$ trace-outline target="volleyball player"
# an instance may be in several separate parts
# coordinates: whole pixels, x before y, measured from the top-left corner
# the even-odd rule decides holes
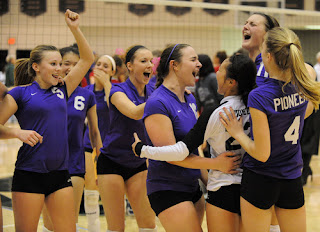
[[[129,73],[129,77],[125,82],[113,85],[111,90],[109,100],[110,128],[103,142],[103,147],[97,163],[98,182],[98,186],[106,217],[108,226],[108,231],[125,231],[124,195],[126,194],[134,212],[140,232],[153,231],[157,231],[155,223],[155,216],[148,201],[146,193],[146,179],[147,171],[146,160],[134,156],[131,147],[133,140],[132,136],[133,132],[137,131],[142,140],[146,142],[145,135],[145,128],[141,119],[143,115],[145,103],[153,91],[153,86],[147,85],[152,75],[152,52],[143,46],[138,45],[129,49],[126,55],[126,63]]]
[[[97,108],[98,126],[101,136],[101,140],[103,141],[109,129],[110,123],[108,100],[111,87],[110,79],[116,73],[116,64],[113,58],[107,55],[99,57],[93,69],[94,84],[87,86],[87,89],[94,93],[97,103]],[[98,155],[100,154],[100,148],[96,149],[96,153],[94,153],[91,145],[90,127],[86,129],[84,137],[86,164],[85,186],[84,197],[84,206],[88,223],[88,230],[91,232],[96,232],[100,231],[100,222],[99,218],[100,214],[99,197],[99,193],[97,185],[96,164]]]
[[[84,178],[86,171],[84,148],[83,139],[84,124],[86,117],[88,120],[90,134],[93,145],[98,152],[102,145],[98,126],[95,97],[93,92],[78,86],[68,99],[68,134],[69,156],[69,172],[71,177],[73,188],[76,217],[76,223],[78,223],[78,217],[84,186]],[[62,77],[67,76],[69,72],[73,69],[80,59],[78,48],[74,46],[70,46],[60,49],[60,51],[62,58],[61,71]],[[50,219],[47,210],[43,210],[44,227],[44,231],[53,231],[53,227]]]
[[[43,143],[38,143],[41,138],[37,137],[31,139],[32,147],[25,142],[19,150],[12,185],[12,200],[16,231],[36,231],[42,208],[45,203],[49,212],[55,231],[76,231],[73,192],[70,176],[68,170],[67,99],[74,91],[89,68],[93,60],[92,52],[79,27],[79,15],[67,9],[65,16],[66,23],[73,34],[79,47],[80,53],[80,59],[78,63],[64,79],[66,85],[60,86],[55,86],[59,83],[61,55],[56,47],[47,45],[39,45],[31,51],[30,58],[20,60],[15,69],[15,84],[25,86],[18,86],[9,91],[4,100],[0,112],[0,123],[3,125],[11,115],[15,114],[22,129],[37,131],[43,138]]]
[[[0,85],[0,102],[2,101],[7,93],[7,89],[5,85],[1,82]],[[2,209],[1,196],[0,198],[0,231],[3,231],[3,222]],[[2,125],[0,125],[0,133],[1,139],[3,135],[4,137],[4,133],[1,131],[7,129]]]
[[[264,36],[267,31],[275,27],[279,27],[278,21],[273,17],[269,15],[261,13],[253,13],[247,20],[244,26],[242,31],[243,35],[243,39],[242,46],[245,49],[249,52],[249,57],[256,63],[257,67],[257,76],[256,81],[258,86],[262,85],[267,77],[269,79],[269,74],[265,70],[260,51]],[[270,232],[278,232],[280,231],[276,217],[273,211],[272,221],[271,225]],[[308,71],[311,77],[314,78],[314,72],[313,68],[309,65],[305,64]]]
[[[244,55],[233,55],[222,63],[217,74],[218,88],[218,92],[224,95],[221,106],[213,112],[210,112],[208,124],[203,120],[207,115],[208,109],[201,115],[197,123],[180,143],[171,146],[150,148],[152,147],[144,147],[142,151],[141,156],[153,159],[159,159],[163,160],[167,157],[171,156],[171,160],[178,156],[185,157],[189,155],[189,150],[197,148],[202,142],[198,137],[202,138],[205,132],[204,140],[210,142],[212,159],[217,157],[224,152],[228,151],[232,151],[243,155],[244,151],[239,145],[225,130],[219,119],[219,112],[221,112],[223,107],[232,106],[236,109],[238,116],[244,116],[243,125],[249,133],[250,128],[249,117],[249,113],[246,104],[248,95],[255,85],[256,67],[250,58]],[[241,172],[233,174],[229,174],[216,170],[210,170],[207,184],[208,194],[206,209],[208,231],[226,231],[234,232],[240,230],[240,192]],[[186,152],[178,148],[181,146],[187,146]],[[160,157],[154,157],[156,153]],[[206,127],[206,131],[201,129]],[[165,150],[169,152],[160,152]]]
[[[271,208],[274,204],[281,231],[306,232],[306,217],[303,188],[300,180],[302,164],[300,141],[304,118],[312,114],[313,106],[317,108],[320,101],[320,84],[311,79],[304,63],[299,39],[293,32],[288,29],[278,27],[268,31],[264,39],[261,53],[265,69],[269,74],[269,78],[265,80],[263,85],[254,90],[249,94],[248,103],[252,122],[251,133],[251,138],[244,134],[242,129],[232,110],[225,109],[227,116],[221,114],[221,121],[229,132],[241,145],[248,152],[244,155],[243,164],[244,170],[241,185],[241,213],[245,231],[266,231],[269,227],[271,216]]]
[[[191,155],[182,161],[176,162],[164,162],[153,160],[149,160],[147,187],[149,200],[153,209],[160,220],[166,231],[201,231],[201,224],[203,219],[204,207],[204,199],[198,183],[198,178],[202,178],[206,185],[206,170],[201,173],[200,169],[221,169],[227,172],[236,173],[234,169],[239,163],[234,163],[235,158],[229,158],[224,155],[215,160],[200,157],[196,155]],[[174,144],[177,140],[181,140],[197,120],[197,111],[194,97],[185,92],[185,86],[194,86],[196,76],[201,66],[197,55],[191,46],[184,44],[176,44],[165,49],[161,56],[158,72],[159,81],[157,84],[158,88],[146,103],[144,119],[149,138],[154,146],[160,146]]]

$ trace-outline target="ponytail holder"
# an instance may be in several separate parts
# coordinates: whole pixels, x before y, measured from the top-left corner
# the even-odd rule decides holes
[[[288,45],[289,49],[291,45],[296,45],[293,43],[289,43]]]
[[[172,54],[175,49],[179,44],[176,44],[171,51],[167,59],[167,61],[165,67],[167,67],[170,60]]]

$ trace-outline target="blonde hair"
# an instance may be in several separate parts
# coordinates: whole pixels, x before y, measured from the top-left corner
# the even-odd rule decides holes
[[[315,108],[318,109],[320,101],[320,83],[317,82],[311,79],[304,62],[302,51],[301,44],[297,35],[292,31],[286,28],[276,27],[267,32],[265,40],[266,44],[267,52],[271,53],[275,57],[275,62],[279,69],[285,71],[290,70],[290,74],[283,87],[284,88],[290,82],[295,85],[298,91],[301,95],[305,97],[312,102]]]
[[[46,51],[59,51],[55,46],[49,45],[39,45],[32,50],[30,54],[30,58],[25,58],[21,59],[17,59],[14,71],[14,82],[15,86],[29,84],[33,82],[35,78],[36,74],[37,73],[33,70],[32,65],[34,63],[40,64],[43,58],[43,53]]]

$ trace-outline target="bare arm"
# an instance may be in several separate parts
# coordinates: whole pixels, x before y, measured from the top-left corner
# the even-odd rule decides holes
[[[232,108],[228,109],[224,108],[225,114],[220,113],[220,120],[227,130],[232,137],[236,139],[247,153],[254,158],[262,162],[266,162],[269,159],[271,150],[270,131],[268,122],[266,114],[261,111],[254,108],[250,108],[250,113],[252,120],[252,129],[254,137],[254,141],[246,135],[243,129],[242,122],[242,118],[238,121]]]
[[[8,90],[7,89],[5,85],[1,82],[0,83],[0,101],[3,101],[4,98],[7,93]]]
[[[133,150],[137,156],[158,160],[167,161],[181,161],[185,159],[189,155],[189,151],[193,151],[202,144],[203,144],[205,131],[209,120],[211,115],[215,109],[215,107],[207,107],[203,112],[198,119],[196,124],[194,126],[187,134],[183,139],[174,145],[172,145],[161,147],[143,146],[140,144],[136,147],[137,143],[140,141],[137,135],[134,135],[135,139],[135,143],[132,144]]]
[[[141,119],[143,116],[144,111],[145,103],[139,105],[135,105],[127,96],[125,93],[121,92],[117,92],[112,95],[110,100],[113,105],[124,115],[132,119],[137,120]]]
[[[105,92],[106,101],[109,108],[109,98],[110,92],[112,85],[110,81],[110,76],[106,73],[103,71],[99,69],[94,69],[93,71],[95,79],[98,81],[102,84]]]
[[[88,120],[89,136],[91,143],[92,148],[96,148],[96,152],[99,157],[100,151],[101,146],[102,148],[102,142],[99,129],[98,126],[98,121],[96,109],[96,105],[93,105],[88,111],[87,116]]]
[[[235,169],[239,166],[239,157],[229,157],[231,153],[225,153],[213,159],[200,157],[192,154],[182,161],[173,161],[169,163],[188,168],[199,169],[214,169],[222,171],[228,173],[236,173]],[[150,116],[145,119],[145,125],[149,136],[154,146],[159,146],[172,145],[176,143],[174,135],[171,120],[167,116],[160,114],[155,114]]]
[[[15,100],[14,99],[10,94],[7,94],[4,98],[0,105],[0,139],[6,139],[17,138],[23,142],[32,146],[36,145],[38,142],[42,143],[42,141],[43,137],[41,135],[34,131],[30,130],[23,130],[19,128],[12,128],[4,126],[4,125],[11,116],[17,111],[18,107]]]
[[[305,67],[306,67],[309,74],[311,78],[311,79],[316,80],[316,73],[313,67],[312,67],[308,64],[305,63]],[[308,105],[306,110],[305,119],[310,116],[313,112],[314,108],[314,106],[309,100]]]
[[[65,14],[65,20],[77,43],[79,50],[80,55],[80,59],[76,65],[65,78],[66,87],[67,87],[68,96],[70,96],[79,84],[89,69],[91,65],[94,61],[94,58],[93,53],[87,41],[84,36],[79,27],[79,15],[69,10],[67,10]]]

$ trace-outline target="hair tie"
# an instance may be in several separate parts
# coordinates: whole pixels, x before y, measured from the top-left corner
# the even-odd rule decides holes
[[[111,56],[107,55],[103,55],[103,57],[105,57],[109,59],[111,61],[112,65],[113,71],[116,71],[116,65],[115,61]]]
[[[167,61],[165,67],[167,67],[170,60],[172,54],[175,49],[179,44],[176,44],[171,51],[167,59]]]
[[[137,45],[133,47],[127,52],[125,62],[126,65],[132,58],[134,54],[137,50],[141,48],[145,48],[145,47],[141,45]]]
[[[289,43],[288,46],[290,49],[291,45],[296,45],[293,43]]]

